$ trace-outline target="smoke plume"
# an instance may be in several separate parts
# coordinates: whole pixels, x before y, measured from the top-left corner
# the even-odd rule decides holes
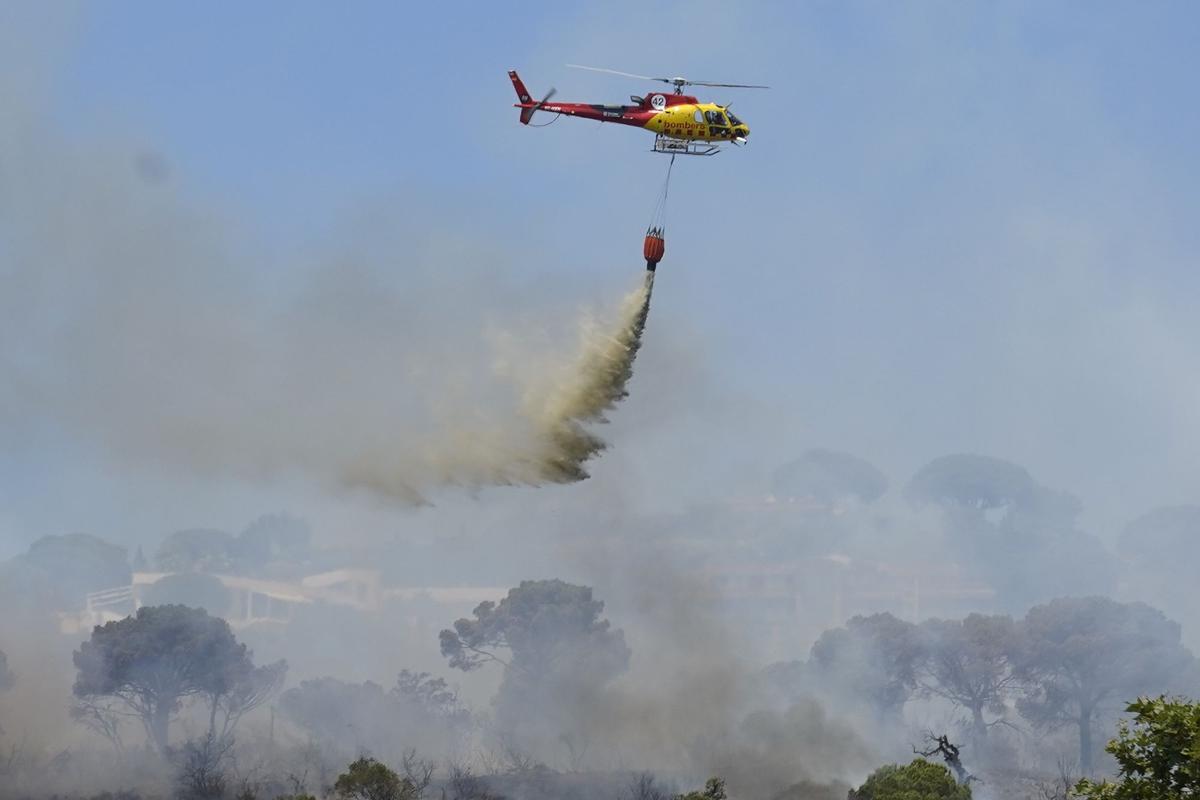
[[[98,450],[106,461],[128,460],[152,469],[162,466],[235,478],[306,480],[337,489],[363,490],[389,501],[420,503],[437,487],[560,484],[588,477],[583,465],[606,445],[590,427],[625,396],[648,310],[650,281],[631,292],[607,323],[585,314],[576,352],[539,352],[539,341],[571,338],[521,320],[551,318],[562,301],[483,273],[484,257],[458,232],[422,229],[409,209],[385,201],[383,210],[315,253],[298,248],[272,263],[271,248],[235,223],[237,212],[191,197],[168,177],[149,183],[138,169],[140,146],[66,140],[34,109],[16,105],[0,124],[0,276],[7,288],[0,300],[0,365],[7,379],[0,388],[0,438],[60,435]],[[268,290],[274,273],[287,273],[294,294],[278,296]]]

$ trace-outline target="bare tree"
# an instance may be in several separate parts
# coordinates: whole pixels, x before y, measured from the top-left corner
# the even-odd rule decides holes
[[[100,734],[110,742],[118,754],[125,754],[121,730],[121,722],[123,718],[132,717],[141,719],[138,715],[126,710],[123,701],[96,695],[88,695],[74,700],[69,712],[72,720],[95,733]]]
[[[568,751],[569,759],[572,771],[579,771],[582,763],[587,751],[589,742],[582,734],[578,735],[573,735],[569,733],[563,733],[558,737]]]
[[[231,736],[236,726],[244,715],[272,699],[283,685],[287,670],[287,661],[281,660],[270,664],[246,669],[241,677],[230,686],[222,686],[210,694],[210,735],[221,737]],[[219,717],[221,721],[219,731],[216,723]]]
[[[500,796],[488,792],[485,781],[474,773],[469,766],[456,761],[451,761],[447,767],[447,774],[446,785],[442,792],[442,800],[503,800]]]
[[[504,764],[504,773],[511,775],[525,775],[546,769],[545,765],[541,764],[533,755],[517,746],[513,741],[507,741],[502,746],[500,755]]]
[[[0,775],[7,776],[12,776],[20,772],[33,761],[28,751],[28,738],[25,734],[19,742],[10,744],[6,753],[0,755]]]
[[[671,796],[669,792],[658,784],[653,773],[644,772],[635,776],[628,785],[623,796],[622,800],[668,800]]]
[[[224,796],[227,785],[225,766],[230,756],[234,742],[232,737],[218,737],[211,732],[201,739],[188,741],[174,753],[177,771],[176,778],[179,796],[185,800],[216,800]]]
[[[913,752],[924,757],[930,757],[938,754],[952,770],[960,784],[968,785],[973,781],[980,780],[966,771],[961,762],[960,755],[960,748],[949,741],[948,736],[944,735],[935,736],[930,732],[926,732],[926,743],[930,746],[923,750],[913,746]]]
[[[12,688],[15,682],[15,677],[9,668],[6,654],[0,649],[0,691],[5,691]]]
[[[416,800],[423,797],[431,782],[435,769],[435,765],[433,761],[419,757],[414,749],[409,749],[402,756],[401,768],[402,778],[411,788],[410,797]]]
[[[535,758],[532,754],[520,746],[512,734],[501,734],[496,737],[495,744],[480,752],[478,756],[486,772],[497,775],[524,776],[551,771],[549,767]]]
[[[1043,779],[1035,782],[1035,788],[1042,800],[1070,800],[1075,796],[1073,790],[1077,780],[1076,774],[1077,760],[1060,754],[1057,761],[1059,775],[1053,779]]]

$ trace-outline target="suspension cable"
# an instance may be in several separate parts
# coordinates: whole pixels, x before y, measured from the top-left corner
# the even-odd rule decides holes
[[[651,218],[650,229],[657,228],[660,233],[665,230],[667,203],[671,178],[676,155],[672,153],[665,179]]]

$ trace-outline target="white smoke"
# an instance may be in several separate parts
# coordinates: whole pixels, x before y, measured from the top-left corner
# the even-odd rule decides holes
[[[427,490],[441,486],[535,485],[585,479],[583,464],[605,446],[588,426],[624,397],[649,302],[649,282],[628,295],[615,318],[601,324],[588,315],[580,329],[578,351],[535,355],[536,336],[516,331],[512,304],[460,287],[473,281],[472,255],[452,246],[430,256],[419,233],[344,247],[352,254],[291,264],[259,263],[253,238],[222,211],[191,200],[159,176],[148,182],[138,147],[65,141],[32,113],[13,113],[0,123],[0,275],[6,288],[0,300],[0,369],[0,433],[9,434],[39,425],[98,446],[107,456],[243,478],[301,477],[405,502],[421,502]],[[254,287],[274,270],[313,276],[298,297],[278,299]]]

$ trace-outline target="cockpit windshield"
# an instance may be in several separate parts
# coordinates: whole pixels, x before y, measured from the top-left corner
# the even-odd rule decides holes
[[[731,125],[737,126],[744,124],[731,112],[726,109],[726,114]]]

